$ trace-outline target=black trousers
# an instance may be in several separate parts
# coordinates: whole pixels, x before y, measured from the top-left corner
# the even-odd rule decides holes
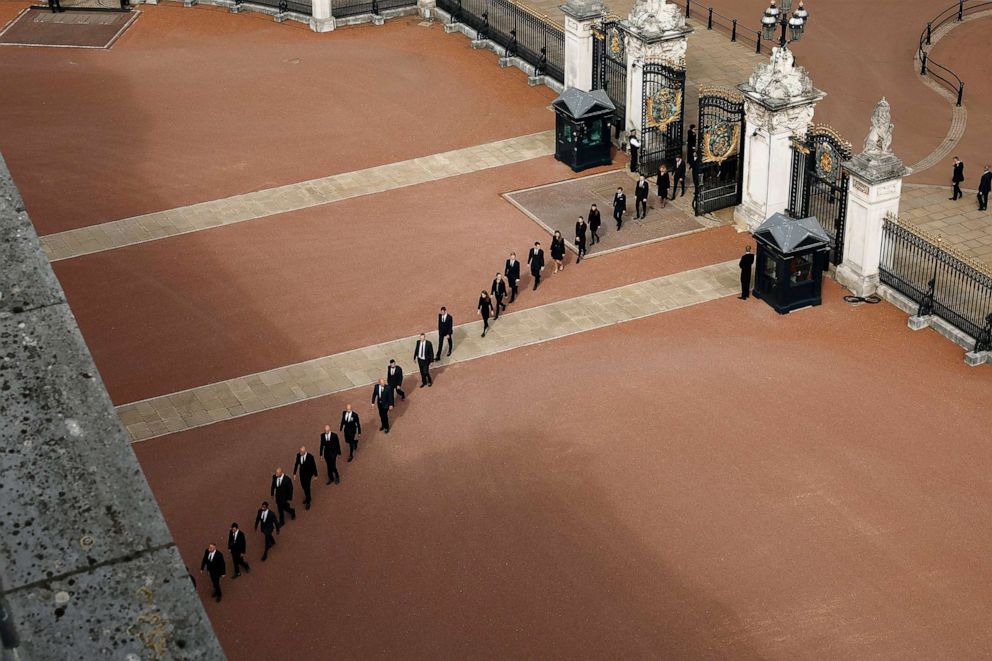
[[[329,458],[325,454],[325,464],[326,464],[328,480],[340,481],[339,473],[336,467],[336,455],[332,454]]]
[[[270,548],[276,545],[276,541],[273,534],[272,530],[267,531],[267,532],[263,530],[264,539],[265,539],[263,555],[264,560],[267,556],[268,552]]]
[[[346,441],[349,447],[349,459],[353,458],[354,454],[357,449],[358,445],[358,440],[356,436],[355,438],[347,439],[346,437]]]
[[[236,576],[240,575],[240,568],[243,567],[246,571],[250,571],[250,567],[245,561],[242,553],[231,552],[233,566],[234,570],[234,575]]]
[[[484,328],[483,333],[487,332],[488,328],[489,328],[489,316],[487,315],[483,315]]]
[[[219,599],[222,595],[221,593],[220,580],[222,575],[209,572],[210,579],[213,587],[213,595]]]
[[[684,176],[676,176],[673,182],[671,199],[674,200],[678,191],[679,186],[681,183],[681,193],[684,197],[686,190],[686,182]]]
[[[495,306],[495,314],[494,319],[498,319],[499,314],[501,310],[505,310],[506,305],[502,302],[504,297],[500,296],[495,296],[496,305]]]
[[[388,406],[377,405],[377,408],[380,419],[381,426],[385,431],[389,431]]]
[[[418,359],[418,366],[422,382],[422,385],[428,385],[432,384],[432,378],[430,374],[430,362],[426,360],[422,360]],[[450,350],[450,343],[449,348]]]
[[[956,200],[963,196],[960,186],[960,182],[953,182],[953,188],[952,199]]]
[[[599,235],[598,234],[598,227],[594,229],[589,230],[591,231],[591,244],[593,245],[597,243],[600,239]]]
[[[635,198],[635,214],[638,216],[643,217],[646,215],[647,205],[647,198]]]
[[[405,399],[405,394],[401,387],[397,385],[393,385],[395,386],[392,386],[401,399]]]
[[[285,524],[285,512],[289,512],[292,518],[295,520],[295,510],[291,505],[291,501],[288,501],[277,498],[276,503],[280,521],[280,525]]]
[[[534,284],[533,289],[536,290],[540,284],[541,276],[540,269],[536,272],[532,272],[532,276],[534,280]]]
[[[630,172],[637,172],[639,164],[639,148],[634,146],[630,146]]]
[[[751,274],[749,270],[745,272],[742,272],[741,277],[742,298],[747,299],[749,296],[750,292]]]
[[[577,258],[576,262],[577,264],[586,253],[586,242],[584,237],[578,237],[579,240],[576,242]]]
[[[514,282],[510,284],[510,292],[511,294],[510,303],[514,302],[515,299],[518,293],[518,284]]]
[[[303,502],[305,505],[311,503],[311,485],[312,477],[303,477],[301,474],[300,479],[300,483],[305,497]]]
[[[988,204],[988,200],[989,192],[980,192],[977,194],[979,205],[979,210],[987,210]]]
[[[614,209],[613,217],[616,222],[616,226],[618,230],[621,228],[623,215],[623,210],[619,208]]]
[[[448,355],[450,355],[453,348],[452,334],[442,335],[439,338],[439,344],[437,352],[437,355],[440,356],[442,352],[444,345],[446,339],[448,343]]]

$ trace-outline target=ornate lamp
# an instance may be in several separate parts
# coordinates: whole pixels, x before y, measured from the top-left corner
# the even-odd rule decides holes
[[[796,10],[792,12],[792,0],[781,0],[781,10],[776,4],[775,0],[772,0],[770,5],[765,11],[761,19],[762,33],[763,38],[769,40],[773,39],[777,25],[781,27],[781,34],[779,40],[779,46],[785,49],[790,41],[797,41],[801,39],[809,14],[801,0]]]

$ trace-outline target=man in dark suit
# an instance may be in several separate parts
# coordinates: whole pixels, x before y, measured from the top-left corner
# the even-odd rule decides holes
[[[686,165],[684,160],[679,155],[675,161],[673,172],[672,201],[676,198],[677,189],[681,183],[681,195],[684,196],[686,189],[686,183],[685,179],[686,175]]]
[[[339,431],[343,431],[346,442],[349,447],[349,456],[347,461],[351,462],[357,449],[359,437],[361,433],[361,426],[358,414],[352,410],[351,404],[347,404],[345,410],[342,414]]]
[[[372,404],[377,406],[381,425],[379,431],[384,431],[387,435],[390,431],[388,413],[394,406],[394,398],[392,390],[386,383],[384,378],[380,378],[374,387],[371,400]]]
[[[987,209],[989,193],[992,188],[992,172],[989,165],[985,165],[983,174],[980,179],[978,190],[978,194],[979,210],[986,211]]]
[[[453,348],[453,317],[447,313],[446,307],[441,307],[438,317],[438,326],[439,344],[436,358],[440,362],[446,338],[448,342],[448,356],[450,356]]]
[[[300,483],[305,497],[303,503],[306,510],[310,510],[311,498],[311,480],[319,475],[318,473],[316,461],[312,454],[308,453],[305,446],[301,446],[300,450],[295,459],[293,471],[294,476],[299,472]]]
[[[208,546],[204,554],[200,570],[201,574],[206,568],[210,577],[213,587],[213,592],[212,596],[220,603],[222,594],[221,596],[220,578],[226,575],[226,566],[223,555],[217,548],[215,544],[211,543]]]
[[[964,179],[964,163],[956,155],[953,159],[953,166],[952,179],[953,187],[952,198],[948,199],[955,201],[963,196],[960,186]]]
[[[394,392],[399,394],[401,400],[405,400],[405,394],[401,387],[404,376],[402,368],[397,364],[394,359],[390,359],[387,371],[387,384],[392,388]]]
[[[530,267],[530,271],[534,281],[533,289],[536,290],[540,283],[540,279],[544,266],[544,253],[539,242],[535,242],[534,247],[529,250],[527,262]]]
[[[275,498],[277,507],[279,514],[280,526],[285,524],[285,512],[289,512],[293,520],[295,520],[295,510],[291,505],[294,490],[291,477],[284,475],[282,468],[277,468],[271,480],[270,496]]]
[[[516,257],[515,252],[511,252],[509,258],[505,261],[504,274],[509,285],[511,297],[510,303],[513,303],[518,292],[518,288],[520,277],[520,264]]]
[[[620,230],[622,225],[623,215],[627,211],[626,202],[626,197],[622,187],[619,187],[613,199],[613,216],[616,223],[616,229]]]
[[[696,155],[697,141],[696,124],[690,124],[687,134],[686,143],[687,161],[690,168],[695,172],[696,164]]]
[[[591,241],[590,245],[594,245],[601,240],[600,239],[598,232],[601,225],[601,215],[596,204],[592,204],[590,209],[587,215],[589,228],[591,235]]]
[[[241,576],[240,568],[243,567],[246,572],[250,572],[250,567],[245,561],[243,557],[246,552],[246,538],[236,522],[231,524],[228,539],[228,548],[231,555],[234,572],[231,579],[233,580]]]
[[[338,471],[336,467],[336,458],[342,454],[339,438],[337,434],[331,431],[331,425],[325,425],[324,433],[321,434],[320,439],[319,453],[325,460],[328,478],[326,484],[339,483],[340,479]]]
[[[432,386],[432,379],[429,369],[432,362],[434,362],[434,353],[432,344],[422,332],[415,346],[414,358],[417,362],[422,382],[419,387]]]
[[[274,532],[278,534],[281,528],[280,524],[275,513],[269,509],[269,503],[265,500],[258,511],[254,526],[255,531],[261,529],[265,539],[264,551],[261,560],[266,561],[270,548],[277,544],[272,533]]]
[[[505,310],[506,306],[503,300],[507,293],[506,283],[501,273],[496,273],[490,290],[495,302],[495,313],[494,320],[498,319],[501,310]]]
[[[646,217],[647,205],[648,195],[649,197],[650,186],[645,176],[642,174],[635,186],[635,219],[642,219]]]
[[[752,271],[752,267],[754,263],[754,256],[751,251],[751,246],[748,245],[739,262],[742,294],[739,298],[745,301],[749,296]]]

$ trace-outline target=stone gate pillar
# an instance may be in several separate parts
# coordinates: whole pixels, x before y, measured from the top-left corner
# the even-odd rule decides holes
[[[850,177],[847,202],[847,216],[845,225],[843,263],[836,268],[835,279],[858,296],[866,296],[875,292],[879,283],[879,267],[881,252],[883,223],[888,214],[898,215],[902,178],[911,172],[891,150],[891,137],[894,126],[890,120],[891,116],[888,102],[883,97],[873,112],[870,129],[862,153],[842,164]]]
[[[564,33],[565,37],[565,49],[564,84],[566,89],[572,87],[585,91],[592,91],[593,43],[592,25],[603,16],[605,10],[602,0],[569,0],[559,7],[565,15]]]
[[[627,81],[625,130],[635,130],[641,135],[643,96],[643,64],[648,61],[661,61],[674,64],[684,62],[687,48],[687,36],[693,29],[686,25],[682,10],[676,5],[663,0],[637,0],[628,17],[621,25],[627,35],[626,45],[627,59]]]
[[[335,21],[331,14],[331,0],[312,0],[312,15],[309,22],[311,29],[316,32],[328,32],[335,30]]]
[[[742,203],[735,209],[735,223],[748,230],[753,230],[773,214],[785,212],[788,205],[791,176],[791,136],[804,136],[813,118],[815,104],[826,95],[814,87],[805,69],[795,65],[792,53],[786,48],[774,47],[768,64],[758,64],[748,82],[737,86],[744,96],[746,124],[745,156]]]

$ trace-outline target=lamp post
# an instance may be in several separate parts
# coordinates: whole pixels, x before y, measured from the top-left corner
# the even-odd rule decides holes
[[[781,0],[781,7],[776,6],[776,0],[771,0],[771,4],[765,11],[761,20],[763,38],[767,40],[773,39],[777,25],[781,27],[779,42],[779,48],[787,48],[789,43],[800,39],[804,31],[809,14],[801,0],[795,10],[792,9],[792,0]]]

